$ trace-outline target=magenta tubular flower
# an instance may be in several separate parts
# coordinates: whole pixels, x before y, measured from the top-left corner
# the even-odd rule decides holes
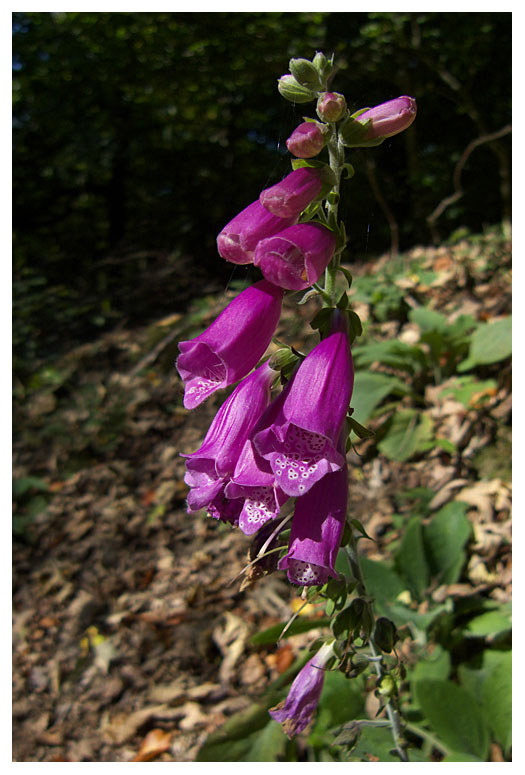
[[[259,240],[275,234],[297,221],[299,216],[279,216],[279,213],[273,214],[257,200],[243,210],[224,227],[217,237],[217,243],[218,251],[222,258],[230,262],[243,265],[252,263],[254,250]]]
[[[319,481],[302,497],[297,499],[291,529],[288,554],[279,562],[278,570],[287,569],[290,582],[304,586],[316,585],[323,586],[331,577],[337,577],[335,564],[344,529],[347,505],[348,483],[347,464],[340,470],[326,475]]]
[[[191,488],[188,497],[188,508],[190,512],[207,507],[212,515],[222,518],[226,513],[228,521],[237,518],[242,506],[241,502],[234,504],[228,503],[225,488],[236,467],[237,461],[248,437],[270,401],[270,390],[275,373],[266,362],[241,382],[220,408],[211,424],[201,447],[196,452],[182,456],[187,459],[185,481]]]
[[[318,344],[304,360],[290,380],[282,394],[276,399],[278,411],[272,403],[259,422],[260,431],[254,431],[252,438],[256,451],[269,462],[277,483],[285,493],[292,497],[305,495],[311,487],[325,475],[343,468],[345,464],[345,457],[336,447],[341,434],[353,388],[353,367],[345,321],[341,313],[336,313],[334,332]]]
[[[331,260],[336,246],[336,238],[333,232],[321,224],[308,222],[292,226],[275,236],[260,241],[255,251],[254,265],[259,266],[264,276],[270,282],[288,290],[301,290],[307,288],[317,281]]]
[[[371,124],[369,125],[364,139],[368,140],[382,137],[386,138],[402,132],[410,126],[415,119],[417,110],[416,100],[408,96],[399,96],[401,97],[383,103],[368,110],[356,117],[356,121],[360,123],[370,120]]]
[[[238,521],[239,528],[247,535],[251,535],[259,530],[264,524],[278,515],[283,504],[288,500],[288,496],[276,485],[274,475],[268,463],[256,454],[251,441],[247,440],[230,481],[225,488],[225,493],[228,498],[235,499],[242,498],[242,508],[239,514]]]
[[[314,657],[302,668],[291,685],[287,699],[268,711],[271,717],[282,724],[284,731],[290,739],[305,729],[312,719],[320,699],[323,687],[325,674],[325,666],[333,654],[333,641],[324,644]]]
[[[319,168],[311,167],[301,167],[287,175],[283,180],[271,187],[262,191],[259,199],[264,208],[275,216],[292,219],[296,223],[302,211],[320,194],[323,185],[322,172]],[[272,235],[263,235],[262,239]]]
[[[287,149],[296,157],[305,159],[317,156],[323,148],[325,144],[325,137],[319,126],[314,122],[303,122],[292,133],[286,142]]]
[[[185,384],[184,406],[188,409],[194,409],[216,390],[228,386],[245,377],[261,358],[270,342],[280,317],[283,294],[282,289],[262,280],[245,290],[228,305],[205,331],[193,339],[179,343],[180,354],[175,364]]]

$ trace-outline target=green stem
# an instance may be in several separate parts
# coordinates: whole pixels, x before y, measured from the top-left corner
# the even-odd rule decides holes
[[[385,706],[385,710],[390,723],[393,738],[395,746],[401,761],[405,762],[409,761],[403,737],[403,721],[399,711],[396,698],[390,697]],[[352,531],[351,539],[345,548],[349,561],[351,570],[354,578],[357,582],[356,588],[358,595],[369,601],[370,599],[366,590],[366,586],[361,567],[355,533]],[[379,679],[380,679],[386,674],[381,659],[375,659],[372,663],[374,669]],[[373,632],[369,638],[368,643],[372,656],[376,658],[380,656],[381,652],[374,642]],[[373,605],[368,601],[371,618],[374,622]]]
[[[338,229],[338,207],[339,201],[341,176],[345,159],[344,156],[344,147],[340,144],[335,126],[332,124],[332,130],[327,145],[329,156],[329,165],[335,177],[335,182],[330,193],[330,197],[327,201],[326,208],[329,225]],[[331,302],[330,306],[335,306],[336,301],[335,290],[337,270],[340,262],[340,251],[335,253],[333,258],[325,272],[325,283],[324,290]],[[328,306],[326,298],[323,305]]]

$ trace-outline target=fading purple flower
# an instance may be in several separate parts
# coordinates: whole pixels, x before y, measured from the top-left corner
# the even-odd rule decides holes
[[[282,290],[263,279],[245,290],[231,302],[205,331],[193,339],[179,343],[180,354],[175,364],[185,384],[184,406],[188,409],[195,408],[217,389],[224,388],[243,378],[258,362],[268,347],[280,317],[283,294]]]
[[[410,126],[415,119],[417,110],[416,100],[408,96],[401,96],[376,106],[367,110],[354,119],[361,124],[367,121],[371,121],[364,138],[366,140],[378,138],[386,138],[402,132]]]
[[[243,210],[237,215],[222,229],[217,238],[218,251],[222,258],[230,262],[243,265],[252,263],[255,248],[259,240],[273,235],[296,222],[299,214],[292,216],[279,216],[279,214],[273,214],[257,200]]]
[[[336,238],[333,232],[321,224],[308,222],[289,227],[277,235],[260,241],[255,249],[254,265],[259,267],[267,280],[283,288],[291,290],[303,290],[317,281],[331,260],[336,246]]]
[[[242,508],[239,514],[238,523],[240,528],[246,535],[250,535],[258,531],[264,524],[278,515],[283,504],[288,500],[288,496],[275,484],[275,477],[268,463],[255,453],[252,442],[248,439],[239,458],[234,472],[225,490],[227,497],[237,499],[242,498]]]
[[[284,731],[290,739],[305,729],[312,719],[320,699],[323,687],[325,674],[325,666],[333,655],[333,648],[334,640],[323,645],[317,653],[301,670],[296,677],[291,686],[286,700],[269,710],[269,714],[273,719],[282,724]]]
[[[311,158],[318,155],[325,145],[325,137],[319,125],[315,122],[303,122],[292,133],[286,142],[286,145],[291,154],[299,158]]]
[[[225,488],[234,470],[246,440],[270,401],[270,389],[275,373],[266,362],[243,380],[221,406],[212,422],[201,447],[194,453],[183,455],[187,459],[185,481],[191,488],[188,497],[188,510],[192,512],[206,507],[212,515],[230,522],[237,521],[243,502],[231,503],[225,493]]]
[[[291,529],[288,554],[279,562],[278,569],[287,569],[290,582],[304,586],[317,585],[321,586],[328,582],[330,576],[337,577],[335,563],[343,534],[346,516],[348,487],[347,461],[339,471],[326,475],[319,481],[301,498],[297,499]]]
[[[271,187],[262,191],[259,199],[264,208],[274,215],[283,218],[292,218],[295,224],[304,209],[320,194],[323,186],[323,174],[321,169],[313,167],[302,167],[287,175],[284,179]],[[265,238],[271,235],[263,235],[260,239]]]
[[[276,400],[277,412],[272,403],[259,422],[261,430],[253,434],[252,438],[256,451],[269,462],[277,483],[285,493],[291,496],[303,496],[325,475],[343,468],[346,458],[336,447],[341,434],[353,388],[353,367],[345,320],[339,311],[334,316],[334,332],[320,342],[306,357]]]

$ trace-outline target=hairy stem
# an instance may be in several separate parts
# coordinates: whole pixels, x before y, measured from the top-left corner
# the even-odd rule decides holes
[[[390,697],[384,707],[389,720],[395,747],[401,761],[405,762],[409,761],[403,737],[403,720],[399,711],[396,697]],[[352,531],[352,536],[345,548],[349,560],[351,571],[357,583],[356,592],[365,599],[369,600],[359,558],[356,535]],[[384,676],[385,672],[381,657],[381,650],[376,646],[372,632],[369,638],[368,644],[373,657],[372,664],[379,679]],[[375,620],[372,603],[368,602],[371,618]]]

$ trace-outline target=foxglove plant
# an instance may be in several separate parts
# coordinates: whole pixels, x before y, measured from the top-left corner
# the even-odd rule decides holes
[[[348,478],[346,455],[351,429],[359,435],[367,431],[352,419],[350,406],[354,378],[351,345],[362,329],[358,316],[348,306],[348,294],[336,286],[340,272],[350,288],[351,276],[340,260],[347,241],[345,226],[338,218],[341,179],[354,173],[344,154],[348,148],[375,146],[410,126],[416,115],[416,101],[405,95],[377,106],[351,112],[344,95],[327,90],[335,65],[319,51],[313,60],[291,59],[290,72],[278,80],[278,90],[285,99],[298,104],[315,103],[317,118],[305,117],[286,142],[292,156],[292,171],[280,181],[262,191],[259,198],[232,219],[217,236],[218,255],[234,264],[253,264],[265,277],[235,298],[209,327],[191,341],[181,342],[177,367],[185,385],[184,407],[194,409],[212,393],[241,381],[218,411],[199,450],[185,456],[189,512],[205,509],[210,515],[239,527],[243,533],[252,537],[251,579],[258,577],[253,564],[260,563],[260,576],[276,570],[286,571],[290,583],[303,587],[303,598],[326,600],[333,632],[292,683],[287,699],[269,712],[291,737],[304,731],[312,719],[321,695],[326,669],[346,669],[349,649],[373,666],[382,687],[381,694],[399,758],[407,762],[394,680],[382,658],[381,648],[395,641],[395,625],[388,623],[389,638],[383,638],[387,620],[381,617],[381,631],[375,626],[372,603],[365,586],[357,552],[356,521],[347,522]],[[306,356],[285,345],[252,372],[268,349],[279,320],[283,298],[286,291],[307,291],[300,303],[315,296],[322,305],[311,324],[321,338]],[[348,556],[350,572],[341,572],[337,556],[342,547]],[[283,385],[272,401],[270,391]]]

